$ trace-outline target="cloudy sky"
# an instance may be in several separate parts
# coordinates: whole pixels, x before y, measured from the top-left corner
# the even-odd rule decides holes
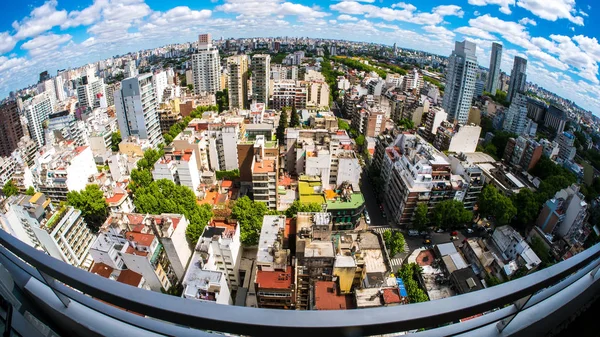
[[[509,73],[514,55],[524,56],[529,60],[528,79],[600,115],[600,83],[598,75],[600,23],[593,18],[600,9],[600,3],[588,0],[409,0],[402,2],[383,0],[328,0],[324,1],[300,0],[79,0],[28,1],[2,0],[3,19],[0,25],[0,98],[7,96],[10,91],[35,83],[41,71],[48,70],[53,74],[59,69],[78,66],[114,55],[175,42],[193,41],[201,32],[210,32],[215,37],[302,36],[346,39],[382,43],[449,55],[455,40],[469,39],[477,43],[478,62],[486,68],[489,64],[491,42],[498,41],[505,45],[501,69]]]

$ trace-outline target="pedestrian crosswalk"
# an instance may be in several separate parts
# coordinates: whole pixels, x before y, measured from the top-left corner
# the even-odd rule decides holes
[[[391,266],[393,271],[398,270],[396,269],[402,265],[403,259],[401,258],[393,258],[390,260],[390,264]]]
[[[382,234],[386,231],[388,230],[392,230],[392,228],[385,226],[381,226],[383,227],[372,227],[368,228],[371,229],[376,232]]]

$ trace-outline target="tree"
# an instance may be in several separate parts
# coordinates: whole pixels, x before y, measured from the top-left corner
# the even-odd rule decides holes
[[[299,201],[300,200],[295,200],[285,212],[286,217],[291,218],[295,216],[298,212],[321,212],[322,210],[322,206],[317,203],[312,203],[304,204]]]
[[[358,135],[355,140],[357,146],[360,147],[364,146],[365,142],[365,136],[361,134],[362,135]]]
[[[285,144],[285,132],[288,126],[287,115],[287,113],[285,109],[283,109],[280,115],[279,125],[278,126],[276,132],[276,137],[279,142],[280,146]]]
[[[549,199],[551,199],[558,191],[567,187],[575,182],[567,176],[561,175],[556,176],[552,176],[546,179],[541,182],[537,193],[539,202],[542,203]]]
[[[36,192],[33,186],[31,186],[26,190],[25,194],[29,196],[33,196]]]
[[[121,137],[120,131],[115,131],[117,132],[113,132],[111,136],[111,150],[114,152],[118,152],[119,150],[119,144],[120,144],[122,140],[122,135]]]
[[[67,204],[77,209],[81,210],[83,217],[88,225],[95,229],[99,228],[104,222],[108,216],[108,205],[104,196],[98,185],[94,184],[90,185],[87,185],[85,189],[81,191],[72,191],[67,194]]]
[[[418,230],[422,230],[426,228],[429,222],[428,216],[428,208],[426,204],[424,203],[420,203],[415,210],[414,214],[413,227]]]
[[[350,125],[342,119],[340,118],[338,118],[338,127],[341,131],[342,130],[348,131],[350,129]]]
[[[503,283],[496,277],[494,276],[487,276],[485,279],[487,286],[490,287]]]
[[[210,205],[198,205],[196,202],[196,197],[193,191],[185,186],[177,185],[169,180],[161,179],[143,185],[139,185],[136,190],[134,203],[138,212],[143,213],[155,214],[170,213],[183,214],[189,222],[188,229],[186,229],[186,237],[192,245],[195,245],[199,236],[213,215]]]
[[[136,189],[140,187],[147,186],[152,182],[153,178],[151,172],[148,170],[141,170],[136,168],[131,171],[131,184],[130,186],[135,193]]]
[[[296,106],[292,106],[289,126],[292,127],[296,127],[300,125],[300,121],[299,116],[295,107]]]
[[[260,235],[260,231],[264,215],[268,211],[265,203],[252,201],[249,197],[245,196],[236,200],[232,208],[232,217],[236,219],[239,223],[241,228],[241,232],[240,234],[241,240],[244,245],[257,245]]]
[[[512,196],[512,200],[514,205],[518,205],[516,218],[515,219],[515,225],[518,229],[525,230],[529,225],[533,224],[534,220],[537,218],[541,204],[537,199],[535,194],[528,188],[524,188],[519,191],[519,193]]]
[[[481,216],[494,216],[498,225],[507,225],[517,213],[517,210],[510,199],[502,194],[492,185],[486,185],[480,195],[478,203],[478,211]]]
[[[471,211],[466,210],[463,203],[457,200],[449,199],[450,200],[445,200],[437,204],[434,209],[432,215],[433,223],[438,227],[449,229],[458,227],[461,224],[471,221],[473,216]]]
[[[495,158],[498,158],[497,152],[497,148],[496,147],[493,143],[490,143],[484,147],[484,152]]]
[[[4,186],[2,190],[3,194],[7,197],[18,194],[19,192],[18,188],[16,186],[13,181],[14,180],[9,180]]]
[[[404,251],[405,244],[405,240],[401,232],[397,231],[386,230],[383,234],[383,238],[386,245],[389,251],[390,257],[393,257],[399,253]]]
[[[415,124],[412,120],[407,118],[404,118],[399,121],[398,121],[397,125],[401,128],[409,130],[411,130],[415,128]]]
[[[551,257],[550,252],[548,248],[542,241],[541,239],[534,235],[531,239],[530,246],[532,249],[540,259],[541,261],[540,268],[544,268],[548,267],[551,263]]]
[[[224,89],[223,91],[217,91],[215,95],[219,113],[229,108],[228,93],[228,89]]]
[[[416,303],[429,301],[427,294],[421,289],[417,280],[418,276],[421,271],[421,267],[414,263],[405,263],[397,272],[397,276],[401,278],[405,286],[410,303]]]

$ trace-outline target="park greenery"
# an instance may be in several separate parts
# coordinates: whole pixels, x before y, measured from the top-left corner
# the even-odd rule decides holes
[[[5,196],[8,197],[15,195],[19,193],[19,191],[15,184],[14,184],[13,180],[9,180],[3,187],[2,191]]]
[[[435,226],[445,229],[449,229],[456,228],[463,224],[470,222],[472,220],[473,216],[472,212],[464,208],[464,204],[462,202],[452,199],[445,200],[437,204],[433,210],[432,215],[432,221]]]
[[[416,303],[429,301],[428,297],[424,290],[419,286],[418,278],[421,272],[421,267],[415,263],[405,263],[397,272],[396,276],[402,279],[409,299],[409,303]]]
[[[33,196],[36,192],[33,186],[29,186],[25,193],[25,194],[29,196]]]
[[[67,194],[67,204],[81,211],[84,219],[91,229],[96,230],[104,223],[108,216],[108,205],[104,196],[103,192],[97,184],[90,184],[80,191],[72,191]]]
[[[180,121],[171,126],[168,133],[164,134],[164,138],[166,145],[169,145],[173,140],[178,135],[187,128],[192,119],[202,117],[202,114],[207,111],[217,111],[219,107],[215,106],[198,106],[192,111],[191,111],[190,115],[185,117]]]
[[[330,105],[339,98],[339,92],[337,84],[337,77],[345,75],[341,72],[338,72],[333,70],[331,65],[331,61],[328,56],[325,56],[321,65],[321,72],[330,88]]]
[[[509,108],[510,103],[507,100],[507,93],[499,89],[497,89],[495,94],[491,95],[493,94],[487,91],[482,94],[485,96],[487,96],[491,98],[497,103]]]
[[[265,203],[255,201],[251,200],[247,195],[234,201],[232,209],[231,216],[239,222],[241,228],[240,237],[241,242],[245,245],[250,246],[258,244],[262,224],[264,215],[267,214],[267,208]]]
[[[377,73],[380,77],[385,79],[387,72],[374,66],[367,64],[360,60],[352,58],[343,57],[339,57],[333,56],[331,59],[348,67],[360,71],[369,72],[373,72]]]
[[[413,120],[406,118],[402,118],[404,119],[400,119],[397,124],[401,129],[410,130],[414,129],[415,128],[415,124]]]
[[[347,122],[340,118],[338,118],[338,126],[339,130],[343,130],[348,131],[350,129],[350,125]]]
[[[512,203],[511,199],[498,191],[495,186],[488,184],[483,189],[479,198],[479,206],[478,211],[481,216],[488,217],[493,217],[496,221],[498,225],[504,225],[509,224],[513,217],[517,214],[517,210]]]
[[[304,204],[299,201],[300,200],[295,200],[285,212],[286,217],[291,218],[295,216],[298,212],[322,212],[322,206],[317,203],[310,203]]]
[[[445,88],[444,84],[442,83],[438,80],[434,78],[427,76],[423,76],[423,80],[432,84],[436,86],[441,90],[443,91]]]
[[[407,69],[405,69],[399,66],[387,63],[372,61],[372,64],[377,66],[383,68],[387,69],[392,72],[395,73],[402,75],[406,75],[407,73]]]
[[[138,213],[159,214],[168,213],[183,214],[189,222],[186,232],[186,237],[191,244],[195,245],[202,232],[212,217],[212,208],[209,204],[199,205],[196,202],[196,197],[193,191],[185,186],[177,185],[172,181],[165,179],[160,179],[143,186],[138,187],[136,191],[134,203]]]
[[[113,132],[111,136],[111,150],[114,152],[118,152],[119,150],[119,144],[121,143],[122,139],[122,137],[120,131],[115,131],[117,132]]]
[[[383,239],[387,248],[389,251],[389,256],[392,257],[404,251],[405,241],[403,234],[399,231],[386,230],[383,234]]]
[[[549,249],[545,245],[543,241],[539,238],[536,235],[531,238],[530,246],[532,249],[541,260],[540,269],[546,268],[553,264]]]

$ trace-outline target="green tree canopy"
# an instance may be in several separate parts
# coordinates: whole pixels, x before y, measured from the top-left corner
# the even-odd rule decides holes
[[[540,258],[541,262],[540,268],[544,268],[547,267],[552,264],[550,252],[548,248],[545,245],[539,237],[533,236],[531,239],[530,246],[535,253]]]
[[[98,185],[94,184],[87,185],[85,189],[81,191],[72,191],[67,194],[67,204],[77,209],[81,210],[83,216],[87,224],[93,228],[97,229],[102,225],[108,216],[108,205],[104,196]]]
[[[122,139],[122,137],[120,131],[115,131],[117,132],[113,132],[111,136],[111,150],[115,152],[118,152],[119,150],[119,144],[121,143]]]
[[[9,196],[15,195],[19,193],[19,191],[15,184],[14,184],[13,180],[9,180],[3,187],[2,192],[3,190],[3,194],[7,197],[11,197]]]
[[[300,121],[299,116],[295,107],[294,105],[291,110],[289,127],[296,127],[300,125]]]
[[[492,185],[488,184],[483,189],[478,202],[478,211],[481,216],[494,216],[498,225],[507,225],[517,213],[517,211],[510,198],[502,194]]]
[[[421,267],[414,263],[406,263],[399,269],[396,276],[402,279],[406,289],[410,303],[416,303],[430,301],[427,295],[423,289],[421,289],[417,280],[418,276],[421,271]]]
[[[357,146],[361,147],[364,146],[365,142],[365,136],[361,134],[357,136],[355,140]]]
[[[403,252],[405,245],[405,241],[404,237],[400,231],[386,230],[383,234],[383,238],[387,248],[389,249],[390,258],[392,258],[399,253]]]
[[[291,218],[295,216],[298,212],[321,212],[322,210],[322,206],[317,203],[313,203],[303,204],[298,200],[295,200],[285,212],[286,217]]]
[[[286,109],[282,109],[280,116],[279,124],[276,130],[276,137],[280,145],[284,145],[285,143],[285,130],[287,129],[288,125],[288,120]]]
[[[398,121],[397,125],[401,128],[409,130],[411,130],[415,128],[415,124],[412,120],[407,118],[404,118],[399,121]]]
[[[341,131],[342,130],[348,131],[350,129],[350,125],[342,119],[340,118],[338,118],[338,127]]]
[[[29,186],[25,193],[25,194],[29,196],[33,196],[36,192],[33,186]]]
[[[241,240],[244,245],[257,245],[260,236],[260,232],[264,215],[268,212],[265,203],[253,201],[249,197],[245,196],[238,199],[234,202],[231,215],[239,222],[241,229]]]
[[[436,205],[433,211],[432,218],[433,223],[438,227],[449,229],[458,227],[459,225],[467,223],[471,221],[473,216],[471,211],[465,209],[463,203],[457,200],[449,199],[441,202]]]
[[[529,226],[533,224],[538,215],[541,204],[535,194],[531,190],[527,188],[522,188],[517,195],[515,193],[512,197],[513,204],[519,206],[515,209],[517,209],[517,214],[514,222],[516,227],[521,230],[525,230]]]
[[[427,204],[423,203],[421,203],[417,205],[414,214],[413,227],[418,230],[424,230],[427,226],[429,223],[428,213],[428,209]]]
[[[185,186],[177,185],[170,180],[162,179],[161,180],[153,181],[148,184],[138,186],[136,190],[134,203],[138,212],[142,213],[157,214],[168,213],[183,214],[189,222],[188,228],[186,231],[186,237],[192,245],[195,245],[199,236],[212,217],[212,208],[208,205],[198,205],[196,202],[196,197],[193,191]]]

